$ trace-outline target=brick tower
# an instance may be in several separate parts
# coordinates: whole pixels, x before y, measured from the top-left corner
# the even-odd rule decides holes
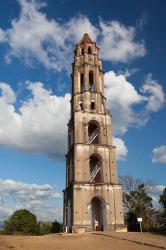
[[[84,34],[83,38],[76,46],[73,67],[72,76],[71,118],[68,125],[68,152],[66,156],[66,188],[64,191],[64,226],[67,232],[83,232],[99,230],[113,230],[120,231],[125,230],[122,202],[122,190],[120,185],[118,185],[116,167],[115,148],[112,144],[112,137],[111,118],[106,108],[106,99],[104,95],[104,73],[102,69],[102,63],[99,57],[99,49],[91,39],[88,34]]]

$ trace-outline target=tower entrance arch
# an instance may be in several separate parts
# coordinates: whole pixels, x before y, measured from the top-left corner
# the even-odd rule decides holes
[[[94,197],[91,202],[91,206],[92,220],[92,230],[95,231],[103,231],[107,230],[107,216],[106,205],[103,199],[98,197]]]

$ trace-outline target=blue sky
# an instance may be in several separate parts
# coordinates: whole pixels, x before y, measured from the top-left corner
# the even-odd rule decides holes
[[[110,1],[106,0],[100,1],[78,1],[65,0],[59,1],[47,0],[43,1],[7,0],[0,3],[0,146],[0,219],[7,218],[15,209],[26,208],[32,211],[42,220],[62,219],[62,191],[65,186],[65,158],[67,138],[67,125],[70,109],[70,77],[74,46],[82,37],[86,31],[100,48],[100,55],[103,61],[103,66],[105,73],[105,91],[108,107],[113,116],[113,127],[114,143],[117,147],[118,171],[119,175],[128,175],[145,180],[151,179],[156,185],[156,195],[160,193],[166,184],[165,178],[166,174],[166,122],[165,115],[166,111],[165,100],[166,87],[165,83],[166,47],[165,43],[166,37],[165,25],[166,21],[165,11],[166,5],[165,1]]]

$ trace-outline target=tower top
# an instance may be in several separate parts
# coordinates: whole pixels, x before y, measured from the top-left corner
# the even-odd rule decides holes
[[[83,36],[83,37],[80,42],[79,44],[82,45],[80,44],[89,43],[93,43],[93,42],[90,37],[88,33],[85,33]]]

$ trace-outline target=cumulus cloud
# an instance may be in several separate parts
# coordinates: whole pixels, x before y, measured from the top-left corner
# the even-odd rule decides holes
[[[16,99],[15,94],[9,85],[5,83],[0,83],[1,94],[0,99],[0,144],[8,146],[17,149],[28,152],[35,152],[44,153],[54,158],[59,157],[63,157],[65,153],[66,149],[67,128],[67,124],[69,117],[70,107],[69,102],[70,98],[70,94],[66,94],[65,96],[61,97],[53,95],[51,91],[44,88],[42,83],[38,82],[35,83],[27,82],[26,85],[32,96],[31,98],[21,104],[18,113],[15,109],[15,103]],[[61,110],[63,112],[58,112]]]
[[[135,39],[136,29],[133,27],[127,27],[117,21],[105,22],[104,20],[100,20],[100,26],[102,34],[102,35],[100,43],[101,51],[103,59],[108,60],[126,62],[134,58],[141,57],[145,55],[146,53],[144,42],[136,42]]]
[[[128,150],[126,146],[124,141],[120,138],[113,138],[113,143],[116,147],[116,150],[117,160],[124,160],[126,157],[128,153]]]
[[[6,38],[6,36],[5,31],[3,31],[0,27],[0,42],[4,42]]]
[[[148,95],[146,109],[152,111],[158,111],[163,105],[165,101],[165,97],[164,92],[162,87],[157,81],[152,78],[152,74],[148,74],[146,79],[145,83],[142,88],[141,91],[143,94],[147,94]]]
[[[38,62],[48,69],[60,71],[64,69],[68,71],[70,63],[72,60],[72,53],[74,44],[78,43],[84,33],[88,33],[94,41],[98,42],[101,48],[103,59],[116,62],[125,62],[133,59],[134,58],[144,56],[146,51],[143,41],[136,41],[135,37],[136,33],[136,28],[132,27],[127,27],[117,21],[107,22],[103,20],[99,20],[99,24],[93,25],[88,17],[80,14],[71,18],[67,21],[49,19],[46,14],[42,12],[42,8],[46,6],[43,2],[23,0],[19,0],[19,2],[21,9],[18,17],[13,19],[11,22],[11,28],[4,30],[0,29],[0,42],[6,42],[9,46],[9,50],[6,56],[6,62],[10,63],[13,57],[21,58],[26,63],[32,66],[34,62]]]
[[[15,210],[20,209],[24,209],[22,208],[28,209],[35,213],[38,217],[38,219],[42,219],[46,220],[51,218],[55,220],[57,217],[61,216],[62,212],[58,215],[58,213],[61,209],[60,208],[56,208],[55,204],[52,204],[52,201],[54,201],[60,198],[61,198],[61,194],[56,190],[56,188],[48,184],[29,184],[21,182],[18,182],[14,180],[4,180],[0,179],[0,194],[1,206],[0,210],[1,216],[0,220],[5,218],[12,214]],[[44,211],[48,211],[46,212],[44,213]]]
[[[153,157],[152,162],[154,163],[158,163],[165,164],[166,162],[166,145],[162,145],[162,146],[157,147],[153,149]]]
[[[115,134],[119,134],[117,133],[123,134],[127,131],[128,127],[132,124],[135,123],[135,115],[134,111],[133,106],[141,102],[142,98],[131,83],[127,81],[126,77],[122,74],[118,75],[113,71],[110,71],[105,74],[105,94],[107,98],[107,105],[113,116],[113,129]],[[120,117],[119,114],[119,109],[121,112]]]
[[[105,94],[107,98],[107,105],[113,116],[113,130],[115,135],[122,135],[127,132],[128,128],[132,126],[139,126],[145,124],[148,120],[151,112],[158,111],[163,105],[165,101],[164,92],[161,85],[158,82],[148,75],[146,83],[142,85],[141,89],[142,90],[138,91],[131,82],[129,82],[126,76],[122,74],[117,74],[113,71],[110,71],[105,74]],[[134,110],[137,106],[137,112]],[[140,106],[143,105],[143,108]]]
[[[1,97],[1,102],[8,104],[15,102],[16,98],[16,97],[14,92],[8,84],[1,82],[0,83],[0,89],[1,93],[0,91]]]
[[[18,100],[19,98],[7,83],[0,83],[0,144],[16,149],[31,153],[43,153],[54,158],[63,158],[67,149],[67,125],[70,115],[70,94],[66,94],[63,96],[56,96],[49,90],[44,87],[43,83],[39,82],[33,82],[27,81],[25,85],[30,95],[18,107]],[[135,105],[143,104],[146,110],[147,104],[152,97],[153,93],[148,96],[139,94],[132,84],[128,81],[124,75],[117,75],[112,71],[105,74],[105,91],[109,109],[113,115],[113,126],[114,136],[119,136],[115,140],[115,145],[117,144],[117,160],[123,160],[127,154],[127,148],[124,143],[119,137],[128,131],[128,127],[142,125],[143,122],[146,122],[149,116],[149,110],[147,109],[146,116],[140,115],[138,109],[135,113]],[[162,106],[161,100],[158,108]],[[155,106],[157,102],[155,98]],[[15,108],[17,103],[17,111]]]
[[[6,57],[6,61],[9,63],[13,56],[24,60],[24,62],[28,64],[33,65],[34,61],[37,61],[44,65],[47,69],[51,69],[59,71],[63,69],[68,69],[71,62],[72,58],[73,45],[80,40],[85,30],[91,35],[93,39],[96,39],[97,29],[90,23],[89,19],[85,16],[80,15],[71,19],[65,23],[54,20],[53,19],[49,20],[46,15],[40,11],[44,4],[35,1],[19,0],[21,10],[19,18],[13,19],[11,23],[11,28],[7,30],[2,32],[6,34],[7,40],[10,46],[10,49]]]
[[[15,149],[31,153],[43,153],[53,158],[63,158],[67,149],[66,147],[67,141],[67,124],[70,114],[70,94],[60,97],[52,94],[51,90],[45,89],[43,83],[39,82],[33,82],[27,81],[25,85],[30,94],[30,98],[23,102],[17,112],[15,109],[15,103],[17,102],[17,98],[11,87],[5,83],[0,83],[1,96],[0,97],[0,144]],[[115,137],[114,141],[117,148],[117,160],[123,160],[127,154],[127,149],[122,139]]]

